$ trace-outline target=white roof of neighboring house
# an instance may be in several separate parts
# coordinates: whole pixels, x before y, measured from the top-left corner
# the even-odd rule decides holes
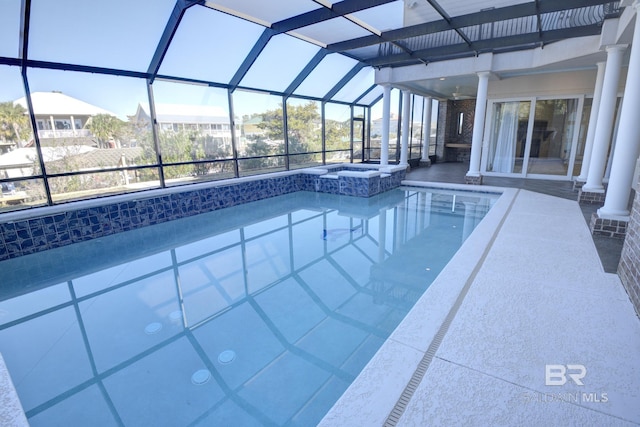
[[[100,114],[106,114],[116,116],[114,113],[58,92],[33,92],[31,96],[35,114],[38,115],[52,115],[56,116],[63,115],[68,116],[72,115],[85,116],[94,116]],[[27,108],[26,98],[23,97],[13,102]]]
[[[205,105],[166,104],[156,103],[155,105],[156,119],[160,123],[229,123],[229,113],[222,108],[217,106]],[[144,114],[149,117],[148,105],[142,105],[138,106],[143,110]]]

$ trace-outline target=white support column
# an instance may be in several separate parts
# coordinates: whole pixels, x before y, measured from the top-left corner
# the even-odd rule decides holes
[[[486,111],[488,83],[490,72],[479,72],[478,75],[479,80],[478,85],[474,118],[469,170],[466,175],[465,182],[475,184],[481,184],[480,166],[482,142],[484,131],[484,127]]]
[[[426,192],[420,191],[422,192],[418,192],[418,205],[417,212],[418,216],[417,227],[418,233],[422,231],[425,227],[424,222],[425,224],[424,218],[425,220],[424,214],[426,203]]]
[[[607,47],[607,59],[602,91],[597,120],[593,146],[588,173],[587,180],[582,189],[582,193],[605,193],[602,182],[606,165],[607,156],[613,124],[618,87],[623,54],[627,46],[621,45]]]
[[[382,263],[386,257],[386,243],[387,225],[387,221],[386,217],[387,211],[385,207],[379,211],[379,219],[378,242],[378,263]]]
[[[432,103],[432,97],[425,97],[424,100],[423,129],[423,145],[422,150],[421,161],[425,162],[428,161],[430,138],[431,125]]]
[[[636,0],[633,5],[636,10],[635,29],[631,49],[626,83],[620,115],[620,119],[606,197],[604,206],[598,210],[598,216],[607,219],[619,219],[628,220],[629,213],[628,204],[636,162],[640,153],[640,126],[638,126],[638,113],[640,109],[640,81],[637,77],[640,72],[640,3]]]
[[[383,88],[383,102],[382,133],[380,155],[380,166],[388,166],[389,138],[390,110],[390,95],[391,87],[386,84]]]
[[[465,206],[463,227],[462,238],[462,243],[466,240],[471,233],[475,227],[475,225],[477,202],[463,201],[464,206]]]
[[[49,118],[53,136],[54,138],[57,137],[56,127],[55,126],[55,122],[53,116],[50,116]]]
[[[394,252],[398,251],[402,247],[406,240],[405,233],[406,233],[407,207],[407,203],[406,199],[401,205],[396,206],[396,218],[397,222],[395,231],[396,231],[395,239]]]
[[[409,140],[410,126],[411,104],[411,93],[408,91],[403,91],[403,112],[401,132],[401,144],[400,161],[399,165],[406,167],[408,166],[408,150]]]
[[[592,152],[597,121],[602,92],[605,68],[605,62],[597,62],[597,71],[596,82],[594,90],[594,95],[589,120],[589,124],[585,142],[584,153],[582,162],[580,175],[576,179],[576,181],[584,183],[587,179]]]
[[[70,116],[71,122],[71,126],[72,132],[74,137],[77,136],[77,135],[74,116],[72,115]]]

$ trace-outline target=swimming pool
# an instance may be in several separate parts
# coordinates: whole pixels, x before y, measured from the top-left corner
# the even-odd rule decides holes
[[[366,199],[319,193],[299,192],[134,230],[0,262],[0,348],[31,425],[104,425],[315,425],[338,399],[472,231],[496,199],[496,195],[403,187]]]

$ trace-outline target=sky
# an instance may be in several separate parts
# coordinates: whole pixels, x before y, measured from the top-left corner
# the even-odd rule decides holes
[[[176,0],[112,0],[105,2],[74,0],[32,0],[28,55],[30,59],[146,72]],[[211,81],[227,84],[265,29],[261,25],[201,6],[194,6],[187,10],[159,69],[160,74]],[[139,103],[148,103],[146,82],[142,79],[67,71],[39,69],[29,69],[27,75],[31,92],[58,91],[112,112],[122,119],[135,113]],[[321,48],[284,33],[272,38],[239,84],[243,86],[282,92]],[[215,105],[228,110],[226,90],[157,81],[153,86],[155,102],[162,103]],[[355,60],[339,54],[328,54],[294,93],[321,98],[348,72],[357,64]],[[0,0],[0,56],[17,57],[19,44],[20,0]],[[0,101],[17,99],[25,95],[18,67],[0,66]],[[374,70],[366,67],[344,88],[335,96],[337,100],[349,102],[357,98],[374,84]],[[274,97],[238,95],[233,97],[235,114],[241,116],[272,109]],[[376,22],[376,15],[370,9],[368,17],[363,11],[360,17]],[[238,9],[255,3],[236,0]],[[273,0],[282,7],[291,7],[290,3]],[[381,107],[376,106],[373,118],[381,115]],[[274,14],[267,7],[260,13]],[[379,12],[390,13],[389,6]]]

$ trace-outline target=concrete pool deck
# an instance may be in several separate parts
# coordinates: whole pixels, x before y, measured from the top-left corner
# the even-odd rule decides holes
[[[596,248],[577,202],[520,189],[502,189],[503,195],[389,339],[323,420],[321,426],[426,425],[640,425],[640,322],[617,275],[604,272]],[[486,191],[491,187],[451,186]],[[420,182],[405,182],[410,185],[426,185]]]

